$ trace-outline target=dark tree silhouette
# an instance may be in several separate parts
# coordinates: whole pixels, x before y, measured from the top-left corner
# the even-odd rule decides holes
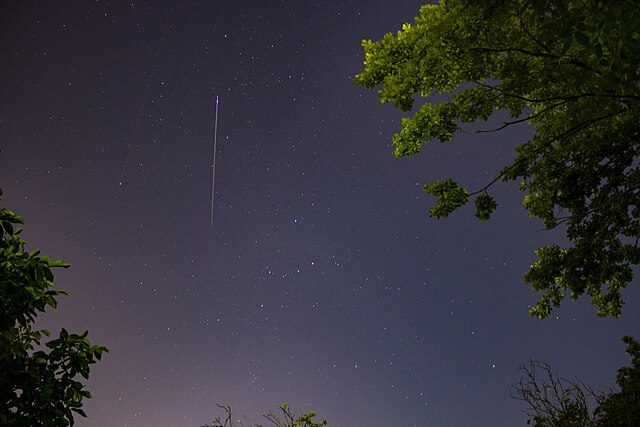
[[[311,412],[298,417],[293,414],[286,403],[280,406],[281,414],[282,419],[270,412],[263,416],[269,423],[269,425],[276,427],[322,427],[328,425],[327,420],[319,421],[314,421],[315,413]],[[224,418],[219,417],[214,420],[213,424],[201,426],[202,427],[252,427],[250,423],[243,424],[241,421],[234,421],[231,406],[216,405],[220,408],[224,410],[225,414]],[[264,427],[260,424],[255,424],[253,427]]]
[[[640,343],[627,335],[623,340],[627,346],[627,352],[632,358],[631,365],[619,368],[616,381],[620,390],[611,390],[607,393],[597,392],[585,385],[579,380],[570,381],[555,374],[547,363],[534,361],[521,367],[524,373],[516,388],[513,397],[527,404],[526,414],[530,417],[528,423],[537,427],[634,427],[640,425]],[[590,402],[595,402],[594,411],[590,410]]]
[[[51,268],[67,268],[70,264],[44,256],[39,256],[39,251],[25,252],[25,241],[20,238],[22,230],[15,226],[24,223],[23,219],[7,209],[0,207],[0,424],[20,426],[65,426],[74,424],[74,414],[86,416],[82,409],[83,399],[92,397],[84,384],[76,378],[89,379],[90,365],[101,359],[102,354],[107,351],[106,347],[91,344],[87,338],[88,331],[73,335],[62,329],[57,338],[43,343],[42,338],[50,335],[48,331],[32,329],[37,314],[44,312],[47,307],[56,308],[58,295],[63,295],[64,291],[52,289],[54,277]]]

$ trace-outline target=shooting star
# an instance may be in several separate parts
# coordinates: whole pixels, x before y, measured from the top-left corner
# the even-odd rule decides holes
[[[217,95],[216,98],[215,121],[214,130],[213,158],[212,169],[212,181],[211,204],[211,231],[213,230],[214,216],[214,207],[215,185],[215,170],[216,164],[217,142],[217,136],[218,118],[219,102],[219,98]]]

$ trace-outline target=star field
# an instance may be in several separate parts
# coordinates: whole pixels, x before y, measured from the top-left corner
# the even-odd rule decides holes
[[[106,345],[111,352],[92,369],[88,388],[93,396],[84,406],[89,418],[76,420],[78,426],[197,426],[219,417],[218,402],[254,420],[286,401],[296,413],[313,410],[333,426],[466,426],[525,425],[524,407],[508,395],[519,378],[518,366],[532,358],[547,361],[564,376],[581,378],[596,389],[614,385],[615,370],[626,363],[621,335],[639,335],[638,289],[629,288],[623,295],[629,307],[621,319],[598,319],[588,301],[567,302],[546,322],[527,316],[538,296],[521,283],[539,245],[562,241],[560,233],[539,232],[543,225],[526,217],[517,185],[499,184],[494,193],[500,206],[489,224],[479,223],[468,208],[441,222],[428,219],[426,212],[434,202],[420,190],[425,182],[450,176],[469,187],[484,186],[513,156],[513,148],[532,133],[526,126],[487,136],[462,136],[447,144],[428,143],[420,155],[396,160],[390,143],[404,113],[378,101],[375,92],[354,86],[353,78],[362,68],[361,40],[394,32],[418,13],[421,1],[249,1],[5,2],[0,6],[0,94],[0,165],[4,205],[24,217],[27,246],[72,263],[71,269],[56,272],[56,286],[69,292],[57,309],[42,316],[43,328],[90,331],[91,342]],[[216,95],[219,101],[214,226],[210,227],[211,179]]]

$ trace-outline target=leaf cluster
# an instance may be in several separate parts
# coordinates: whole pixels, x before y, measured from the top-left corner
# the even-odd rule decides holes
[[[75,379],[79,376],[85,380],[89,378],[90,365],[100,360],[103,353],[108,351],[105,347],[91,344],[87,338],[88,331],[77,334],[70,334],[63,328],[57,338],[44,343],[41,338],[50,336],[49,331],[32,329],[37,314],[44,312],[47,307],[56,308],[58,295],[64,295],[64,291],[52,289],[54,277],[51,268],[67,268],[70,264],[39,255],[39,251],[26,252],[25,241],[20,237],[22,229],[15,226],[24,223],[23,219],[7,209],[0,207],[0,424],[21,426],[44,425],[59,426],[74,425],[74,414],[86,416],[81,408],[83,399],[92,397],[83,383]]]
[[[432,218],[444,218],[475,197],[476,217],[487,222],[498,204],[487,192],[496,181],[517,181],[524,194],[523,207],[549,229],[564,225],[571,247],[547,246],[537,252],[538,258],[524,278],[533,290],[544,293],[530,314],[545,318],[567,295],[575,299],[586,293],[597,307],[599,316],[620,316],[623,304],[621,292],[633,278],[632,267],[640,262],[640,250],[637,245],[640,234],[640,174],[638,158],[640,148],[640,3],[632,1],[442,0],[439,5],[423,5],[413,24],[405,24],[397,34],[387,34],[379,41],[364,40],[364,70],[354,78],[358,85],[378,90],[379,99],[406,111],[413,111],[413,116],[402,119],[402,130],[393,137],[396,157],[418,154],[424,144],[433,140],[448,142],[458,133],[493,133],[521,123],[528,123],[535,131],[532,137],[517,147],[513,163],[505,165],[487,185],[473,192],[449,179],[425,185],[424,191],[436,197],[436,206],[428,212]],[[484,124],[498,109],[507,112],[511,119],[495,127]],[[432,101],[433,94],[443,94],[445,101]]]

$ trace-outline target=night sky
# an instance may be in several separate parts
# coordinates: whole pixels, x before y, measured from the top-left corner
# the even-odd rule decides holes
[[[88,419],[77,418],[78,426],[198,426],[221,414],[214,404],[228,404],[257,423],[260,415],[287,401],[296,413],[313,410],[333,426],[484,426],[525,425],[524,405],[509,396],[520,376],[518,366],[532,358],[549,362],[561,374],[604,390],[614,385],[616,368],[628,363],[621,335],[640,335],[640,291],[633,285],[622,294],[628,303],[621,319],[598,319],[588,299],[566,303],[545,322],[526,314],[539,297],[521,282],[538,246],[563,241],[562,232],[542,232],[542,223],[526,216],[516,183],[498,184],[493,193],[500,205],[489,224],[479,223],[467,207],[446,220],[430,220],[425,213],[435,201],[420,190],[425,182],[452,177],[473,190],[486,184],[513,156],[513,148],[532,133],[526,126],[484,136],[456,137],[451,144],[427,143],[420,155],[396,160],[390,143],[404,113],[379,102],[375,92],[354,85],[353,78],[363,67],[362,38],[378,39],[413,19],[422,2],[414,0],[320,1],[202,1],[5,1],[0,4],[0,184],[5,194],[1,204],[24,217],[26,246],[72,263],[71,269],[56,271],[56,287],[70,292],[56,309],[41,316],[41,328],[89,329],[91,342],[108,346],[111,352],[93,368],[88,387],[94,397],[85,403]],[[214,223],[211,229],[211,189],[216,95],[219,103]]]

